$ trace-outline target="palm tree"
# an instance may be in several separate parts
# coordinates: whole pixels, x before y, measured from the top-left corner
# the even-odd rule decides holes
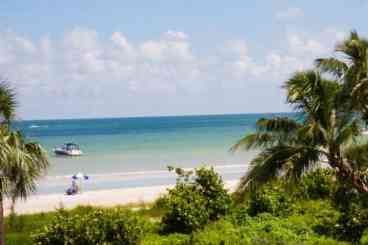
[[[368,145],[361,145],[356,142],[361,134],[361,119],[356,113],[344,111],[338,100],[344,86],[335,81],[323,78],[319,72],[313,71],[298,72],[286,82],[287,96],[287,102],[291,104],[299,115],[296,119],[281,117],[258,120],[256,132],[246,136],[231,148],[232,152],[239,149],[260,149],[261,151],[251,162],[247,173],[241,179],[238,189],[239,194],[243,193],[251,187],[256,187],[279,177],[284,178],[288,181],[297,181],[303,173],[316,167],[326,160],[330,167],[335,168],[340,180],[351,183],[359,192],[368,192],[368,183],[365,177],[368,165]]]
[[[47,154],[39,144],[32,142],[27,142],[19,131],[12,131],[10,125],[11,121],[14,116],[15,108],[15,96],[13,90],[5,83],[0,83],[0,114],[2,120],[0,126],[0,245],[5,244],[4,215],[3,202],[6,197],[13,199],[19,198],[24,199],[36,190],[36,180],[44,173],[48,166]]]
[[[16,102],[15,98],[15,94],[14,92],[6,81],[0,81],[0,123],[3,124],[9,124],[14,117],[15,115]]]
[[[355,110],[361,112],[366,122],[368,122],[368,40],[360,37],[356,31],[352,31],[347,39],[337,45],[335,49],[337,56],[328,58],[321,58],[316,60],[317,67],[323,72],[329,73],[336,77],[336,79],[344,85],[343,93],[341,95],[340,102],[345,104],[349,110]]]

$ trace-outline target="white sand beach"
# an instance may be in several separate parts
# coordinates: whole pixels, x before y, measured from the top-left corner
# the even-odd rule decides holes
[[[17,214],[21,214],[43,212],[53,211],[58,208],[63,207],[68,209],[73,208],[79,205],[89,205],[107,207],[118,205],[125,205],[133,203],[147,203],[152,202],[161,195],[165,194],[168,188],[174,187],[171,185],[163,185],[161,186],[140,187],[132,188],[128,188],[93,191],[88,191],[72,196],[68,196],[63,193],[57,194],[39,195],[35,194],[24,201],[18,200],[15,206],[15,210]],[[225,186],[229,191],[233,191],[237,184],[237,180],[225,181]],[[9,214],[10,210],[10,200],[5,200],[5,215]]]

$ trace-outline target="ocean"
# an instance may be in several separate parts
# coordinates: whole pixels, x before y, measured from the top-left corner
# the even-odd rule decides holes
[[[46,176],[39,181],[38,188],[38,193],[43,194],[64,192],[70,184],[72,175],[79,172],[86,173],[90,178],[83,182],[83,191],[155,185],[171,184],[175,183],[175,174],[167,172],[167,166],[190,168],[206,165],[214,166],[226,181],[236,179],[245,173],[248,163],[256,153],[255,151],[234,153],[229,152],[230,147],[238,141],[241,137],[254,131],[256,121],[262,117],[291,116],[287,112],[278,114],[207,115],[199,116],[176,116],[154,117],[120,118],[89,119],[45,120],[21,121],[15,123],[15,127],[20,130],[27,138],[39,142],[49,153],[50,167]],[[67,142],[73,142],[79,144],[85,155],[78,157],[57,157],[52,149]]]

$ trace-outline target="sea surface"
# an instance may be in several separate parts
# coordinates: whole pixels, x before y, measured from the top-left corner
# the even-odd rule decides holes
[[[230,115],[152,117],[122,118],[90,119],[48,120],[19,121],[14,125],[29,139],[39,142],[48,152],[51,165],[46,176],[39,181],[38,192],[42,194],[63,192],[70,184],[72,175],[81,172],[89,176],[89,179],[81,182],[83,191],[168,184],[175,183],[175,175],[167,171],[167,166],[190,168],[206,165],[214,166],[225,180],[237,179],[246,172],[248,162],[256,155],[256,151],[233,153],[229,152],[230,147],[242,137],[254,131],[256,121],[262,117],[291,116],[287,112],[277,114],[252,114]],[[67,142],[73,142],[79,144],[85,155],[78,157],[59,157],[54,155],[53,148]]]

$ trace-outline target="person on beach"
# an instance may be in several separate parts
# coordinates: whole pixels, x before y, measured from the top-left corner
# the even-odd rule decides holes
[[[71,187],[70,187],[66,190],[66,194],[69,195],[74,195],[78,193],[79,191],[79,187],[74,179],[73,181],[72,179],[72,183]]]

